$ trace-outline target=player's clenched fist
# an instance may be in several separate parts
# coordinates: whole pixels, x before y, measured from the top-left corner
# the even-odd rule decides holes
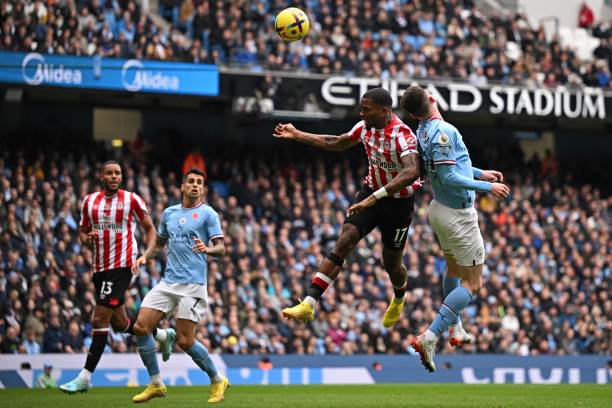
[[[273,136],[279,138],[286,138],[290,139],[290,138],[294,137],[297,132],[296,128],[290,123],[286,124],[278,124],[275,128]]]

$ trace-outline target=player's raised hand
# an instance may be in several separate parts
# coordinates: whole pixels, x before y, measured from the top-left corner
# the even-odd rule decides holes
[[[355,204],[354,204],[348,209],[347,216],[350,216],[364,210],[366,208],[371,206],[375,204],[377,200],[374,196],[375,195],[370,195],[365,199]]]
[[[510,191],[509,187],[504,184],[493,182],[492,185],[491,194],[492,194],[497,197],[503,199],[507,198],[510,192]]]
[[[297,133],[297,130],[291,123],[285,124],[280,123],[276,125],[273,135],[274,137],[283,139],[290,139],[294,137]]]
[[[208,251],[208,247],[198,238],[194,236],[193,238],[194,242],[194,246],[192,248],[193,252],[197,254],[202,253],[206,254]]]
[[[134,275],[138,275],[139,273],[139,269],[141,265],[145,265],[147,263],[147,259],[144,255],[137,258],[136,262],[132,265],[131,270],[132,274]]]
[[[481,175],[480,176],[480,180],[491,182],[499,182],[499,183],[503,182],[503,175],[501,172],[494,170],[483,170]]]

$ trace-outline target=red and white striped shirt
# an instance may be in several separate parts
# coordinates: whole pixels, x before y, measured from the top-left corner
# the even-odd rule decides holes
[[[369,163],[369,171],[363,182],[375,191],[381,188],[396,176],[403,167],[400,158],[411,153],[418,153],[417,140],[410,128],[395,115],[384,129],[366,128],[364,121],[357,123],[349,133],[350,137],[355,141],[360,140],[364,145]],[[413,194],[413,189],[407,186],[392,196],[396,198],[407,197]]]
[[[127,268],[132,266],[137,256],[137,244],[134,234],[136,226],[136,221],[142,222],[148,213],[144,200],[136,194],[120,189],[113,197],[105,197],[104,192],[98,192],[87,195],[83,201],[80,226],[90,230],[98,231],[98,239],[94,246],[93,254],[93,271],[98,272],[118,268]]]

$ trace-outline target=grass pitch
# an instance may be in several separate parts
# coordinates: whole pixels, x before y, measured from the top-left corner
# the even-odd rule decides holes
[[[522,407],[612,407],[612,386],[608,385],[443,385],[366,385],[358,386],[324,385],[290,386],[235,386],[230,388],[221,407],[271,408],[276,407],[401,407]],[[94,408],[133,407],[131,397],[144,388],[93,388],[87,394],[67,395],[57,390],[25,389],[12,389],[0,390],[0,406],[9,408],[28,407]],[[146,407],[175,407],[186,408],[207,406],[209,387],[169,387],[166,398],[152,400]]]

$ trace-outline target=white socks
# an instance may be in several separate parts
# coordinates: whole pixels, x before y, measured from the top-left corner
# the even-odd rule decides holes
[[[314,308],[315,307],[317,302],[313,297],[309,296],[307,296],[304,300],[304,302],[309,304],[310,305]]]
[[[219,373],[217,373],[212,379],[211,377],[211,382],[215,384],[221,382],[223,380],[223,376]]]
[[[426,341],[436,341],[437,339],[437,337],[435,333],[428,329],[425,333],[424,336]]]
[[[163,382],[160,375],[158,374],[156,375],[150,376],[150,383],[155,385],[158,386],[163,385]]]
[[[159,329],[158,327],[155,337],[156,340],[161,342],[165,342],[167,338],[167,333],[165,329]]]
[[[91,382],[91,375],[92,373],[85,369],[82,369],[78,376],[81,380],[88,382],[88,383]]]

